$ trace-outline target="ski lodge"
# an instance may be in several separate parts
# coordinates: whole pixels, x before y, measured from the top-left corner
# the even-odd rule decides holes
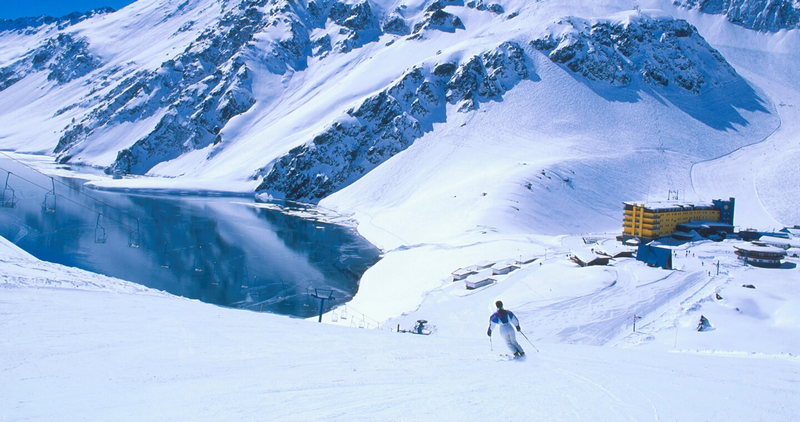
[[[781,266],[781,260],[788,254],[785,250],[775,246],[771,246],[761,242],[753,242],[740,246],[734,246],[735,252],[738,258],[742,260],[746,263],[754,266],[770,268],[777,268]]]
[[[714,199],[711,203],[703,202],[661,201],[644,203],[624,202],[623,233],[622,239],[635,238],[649,240],[672,235],[681,224],[681,228],[702,228],[707,235],[718,234],[724,237],[727,233],[733,233],[733,222],[735,199],[730,197],[728,201]],[[713,228],[714,233],[709,233]]]

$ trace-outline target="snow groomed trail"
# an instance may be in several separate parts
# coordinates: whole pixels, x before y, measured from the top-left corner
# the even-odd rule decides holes
[[[519,313],[537,322],[537,337],[562,343],[579,344],[600,346],[615,342],[631,332],[635,316],[640,327],[662,315],[672,306],[691,296],[711,282],[712,277],[705,271],[665,271],[661,278],[640,280],[635,268],[642,264],[630,259],[618,263],[614,268],[603,269],[614,277],[612,283],[600,289],[578,296],[548,304],[534,302],[519,308]],[[654,277],[651,271],[648,277]]]
[[[726,357],[546,343],[539,344],[542,353],[529,352],[526,361],[498,362],[497,351],[489,352],[484,338],[456,338],[412,335],[337,327],[271,315],[225,309],[179,298],[126,293],[109,284],[107,290],[75,290],[47,287],[47,281],[26,287],[4,281],[2,285],[2,381],[0,385],[0,415],[6,420],[24,421],[69,419],[76,420],[290,420],[411,420],[430,419],[452,421],[501,419],[534,420],[736,420],[747,415],[784,417],[799,402],[793,380],[799,374],[797,361],[750,357]],[[747,379],[750,399],[742,398],[740,380]]]
[[[733,49],[729,55],[733,61],[740,61],[744,66],[739,71],[765,91],[772,101],[775,112],[780,118],[779,126],[768,136],[760,142],[739,149],[716,159],[694,164],[691,172],[693,189],[704,199],[736,197],[736,217],[735,224],[743,228],[763,227],[768,224],[773,229],[781,228],[785,224],[800,221],[800,174],[796,164],[800,156],[800,145],[796,137],[800,130],[800,95],[796,77],[787,79],[792,85],[763,77],[763,69],[748,68],[762,65],[755,57],[756,53]],[[783,60],[793,60],[790,56]],[[775,180],[783,181],[776,185]]]

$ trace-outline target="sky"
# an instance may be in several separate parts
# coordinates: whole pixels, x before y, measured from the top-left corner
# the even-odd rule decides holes
[[[8,0],[0,3],[0,19],[14,19],[22,17],[28,17],[46,15],[57,17],[63,16],[75,11],[84,12],[95,9],[108,6],[118,10],[123,7],[134,2],[136,0],[40,0],[12,1]]]

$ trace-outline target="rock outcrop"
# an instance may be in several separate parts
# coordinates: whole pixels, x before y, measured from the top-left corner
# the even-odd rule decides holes
[[[92,55],[88,49],[88,44],[85,39],[68,34],[62,33],[55,37],[46,39],[40,46],[26,54],[20,59],[8,66],[0,68],[0,91],[4,90],[32,73],[43,71],[49,72],[46,79],[62,84],[81,77],[98,68],[102,63],[100,59]]]
[[[676,0],[675,4],[698,10],[705,13],[723,15],[731,22],[749,29],[774,32],[784,29],[793,29],[800,28],[800,4],[795,0]]]
[[[613,85],[627,85],[637,78],[651,86],[659,88],[674,86],[693,93],[699,93],[704,86],[721,84],[738,76],[720,53],[708,44],[687,21],[675,19],[657,19],[635,15],[630,19],[616,20],[590,20],[574,17],[565,18],[555,23],[544,37],[532,41],[531,45],[545,54],[553,61],[591,81],[603,81]]]
[[[308,202],[315,202],[348,185],[393,156],[409,147],[413,141],[432,129],[432,123],[445,120],[447,104],[453,105],[461,112],[473,110],[482,102],[496,100],[520,81],[529,77],[527,59],[521,46],[512,42],[506,42],[489,52],[471,58],[462,63],[444,63],[414,68],[385,90],[367,99],[357,107],[346,112],[344,116],[310,141],[293,149],[260,171],[259,175],[264,177],[257,190],[275,197]]]

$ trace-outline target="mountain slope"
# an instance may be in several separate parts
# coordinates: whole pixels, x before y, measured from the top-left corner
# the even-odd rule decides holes
[[[442,238],[481,226],[545,234],[619,229],[620,201],[660,196],[677,189],[688,199],[706,199],[688,173],[694,163],[711,160],[763,140],[780,125],[775,106],[762,89],[745,79],[701,34],[723,20],[699,19],[697,27],[680,18],[693,19],[698,15],[666,2],[593,1],[579,7],[559,2],[497,1],[288,1],[142,0],[118,12],[93,17],[60,29],[51,26],[28,35],[13,31],[0,32],[0,42],[27,46],[5,55],[1,64],[0,142],[3,148],[51,155],[64,164],[96,166],[112,174],[146,176],[97,183],[112,186],[258,191],[269,197],[323,203],[342,212],[379,213],[409,240],[417,230]],[[444,211],[473,206],[470,217],[440,236],[421,228],[446,218]],[[540,215],[563,215],[557,227]],[[421,224],[415,216],[433,214]],[[424,211],[423,203],[442,204]]]
[[[5,317],[0,320],[0,368],[4,375],[0,388],[0,417],[9,420],[81,419],[86,420],[203,420],[273,418],[283,420],[395,420],[435,418],[445,420],[523,419],[528,420],[641,420],[748,419],[792,420],[800,409],[796,384],[798,372],[796,322],[797,283],[779,277],[758,282],[758,291],[728,284],[719,303],[699,302],[716,329],[707,333],[695,330],[697,315],[681,318],[663,332],[641,322],[639,333],[624,332],[633,339],[656,334],[656,347],[602,347],[555,342],[559,335],[579,339],[581,319],[597,311],[576,286],[599,285],[608,280],[596,271],[587,276],[581,267],[568,268],[552,258],[540,271],[565,275],[569,287],[554,282],[547,301],[534,300],[522,309],[509,300],[538,351],[520,335],[518,339],[527,352],[527,360],[509,362],[497,355],[507,350],[498,338],[485,338],[486,320],[493,302],[491,290],[466,298],[468,305],[425,306],[430,319],[442,328],[434,335],[426,336],[334,326],[263,313],[229,309],[166,295],[122,281],[36,260],[0,239],[0,299]],[[609,295],[616,306],[628,298],[631,307],[651,303],[626,286]],[[532,276],[503,285],[521,287],[532,300],[531,286],[542,288]],[[556,319],[550,313],[560,305],[573,311]],[[641,266],[639,275],[662,271]],[[672,314],[655,321],[671,325]],[[677,278],[689,278],[689,272],[675,272]]]

